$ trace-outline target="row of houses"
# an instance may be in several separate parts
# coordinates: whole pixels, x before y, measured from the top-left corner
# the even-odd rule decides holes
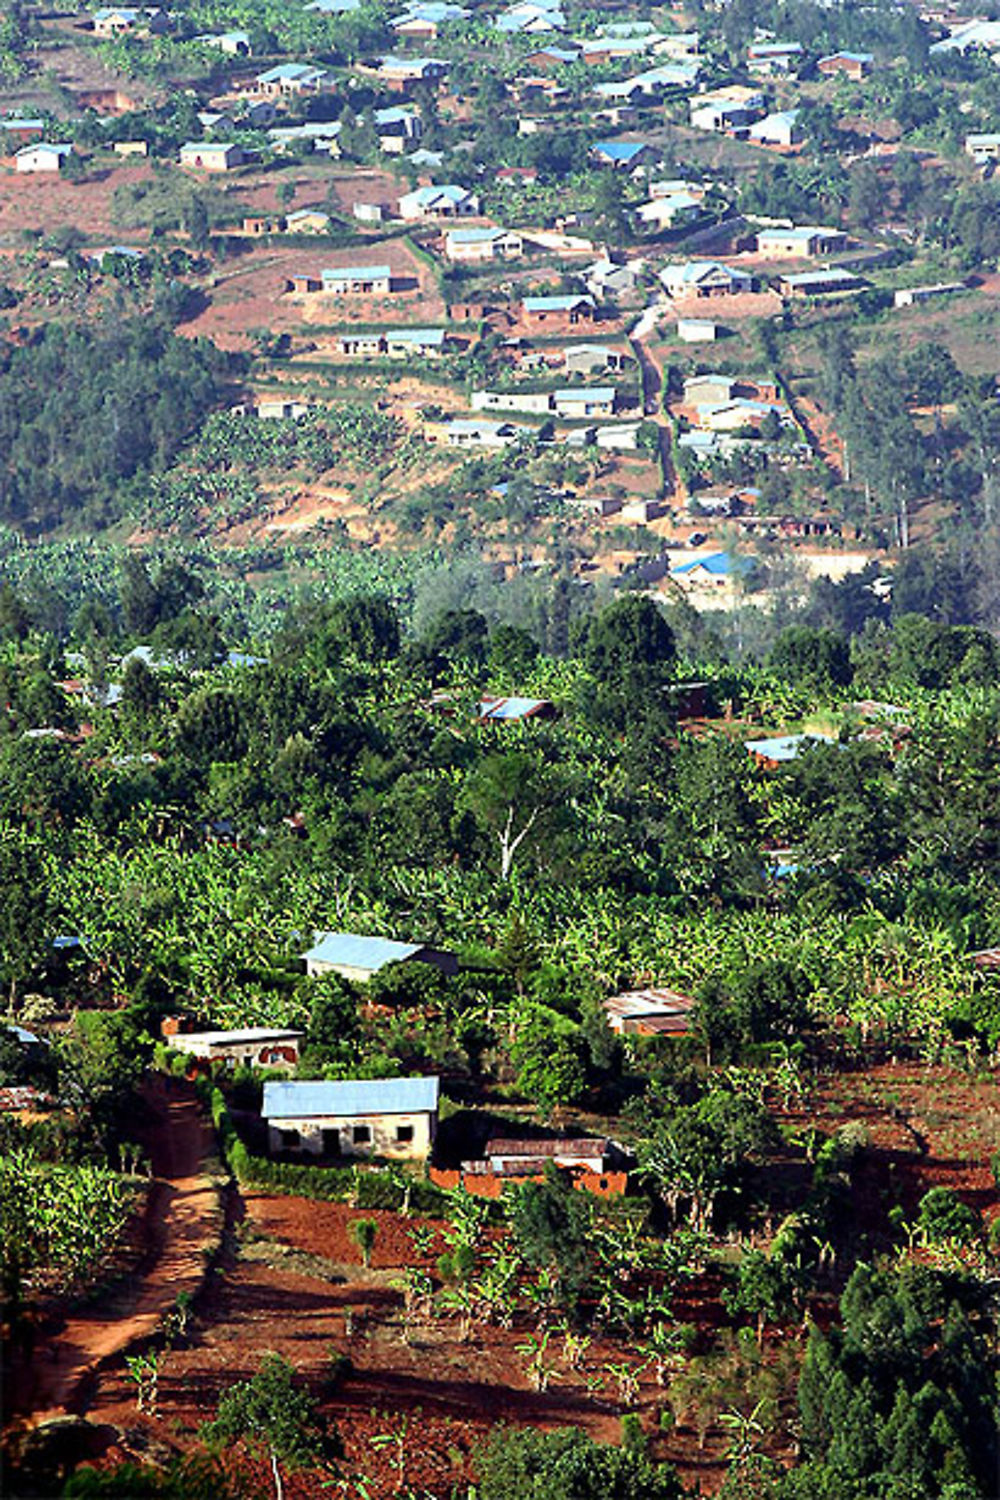
[[[613,385],[587,388],[569,387],[547,392],[519,390],[480,390],[472,393],[470,403],[472,411],[514,411],[542,415],[552,415],[571,420],[612,417],[618,409],[619,398],[617,389]]]

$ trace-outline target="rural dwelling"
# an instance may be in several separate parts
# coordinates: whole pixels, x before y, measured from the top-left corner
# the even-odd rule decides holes
[[[267,97],[317,95],[325,91],[332,83],[332,76],[325,70],[305,63],[283,63],[256,76],[255,89]]]
[[[194,41],[203,45],[216,48],[224,54],[232,56],[248,57],[252,56],[252,48],[249,34],[244,31],[235,30],[219,34],[206,34],[195,37]]]
[[[682,343],[714,342],[717,337],[717,330],[718,326],[714,321],[699,319],[679,319],[677,323],[677,337]]]
[[[949,52],[957,52],[964,55],[970,52],[977,53],[991,53],[1000,49],[1000,20],[977,19],[956,23],[945,38],[931,45],[928,52],[934,56]]]
[[[374,111],[374,122],[380,149],[387,154],[402,154],[407,147],[421,138],[423,131],[423,122],[415,107],[393,106]]]
[[[241,166],[245,160],[242,146],[232,142],[203,142],[188,142],[181,146],[179,159],[182,166],[217,173],[224,173]]]
[[[688,406],[696,406],[704,404],[728,402],[734,396],[738,383],[734,377],[718,374],[707,373],[686,378],[683,385],[684,404]]]
[[[783,296],[798,298],[857,294],[869,285],[865,280],[852,272],[836,268],[826,268],[820,270],[780,276],[777,283],[778,289]]]
[[[442,0],[411,0],[404,12],[390,21],[390,25],[397,35],[411,41],[436,41],[441,26],[446,23],[466,17],[470,13],[465,7]]]
[[[966,136],[964,144],[965,152],[970,155],[977,164],[982,165],[1000,160],[1000,133],[974,133]]]
[[[531,434],[531,429],[508,421],[492,421],[484,418],[476,419],[456,418],[438,425],[428,423],[424,431],[433,442],[439,435],[447,446],[458,448],[479,447],[489,449],[502,449]]]
[[[647,164],[652,155],[651,148],[645,142],[627,141],[602,141],[594,144],[591,150],[591,156],[600,165],[609,166],[615,170],[632,171],[638,167]]]
[[[745,293],[753,290],[753,279],[747,272],[729,267],[718,261],[690,261],[666,266],[660,274],[660,279],[666,288],[669,296],[676,299],[717,297]]]
[[[724,552],[719,552],[692,559],[671,570],[671,578],[681,584],[692,587],[702,587],[709,586],[717,589],[733,585],[753,570],[753,559]]]
[[[565,15],[558,7],[524,0],[524,3],[515,4],[496,17],[493,24],[495,29],[505,35],[520,36],[530,36],[561,31],[566,25]]]
[[[837,743],[828,737],[811,734],[793,734],[745,742],[745,747],[750,755],[760,764],[771,769],[793,760],[802,752],[820,743],[832,744]]]
[[[95,12],[92,19],[93,32],[97,37],[108,38],[131,34],[163,35],[171,29],[170,15],[160,7],[140,8],[114,8],[104,7]]]
[[[685,190],[670,194],[654,196],[647,202],[638,206],[635,211],[637,218],[645,227],[661,231],[692,222],[703,214],[702,198],[693,196]]]
[[[570,1174],[575,1188],[603,1195],[620,1195],[626,1191],[631,1160],[618,1144],[605,1138],[574,1138],[529,1140],[493,1138],[484,1146],[482,1158],[462,1162],[460,1172],[431,1168],[431,1180],[442,1188],[453,1189],[461,1185],[471,1194],[496,1199],[502,1195],[504,1183],[510,1181],[542,1181],[550,1164]]]
[[[556,332],[594,321],[596,314],[596,307],[592,296],[567,294],[547,296],[526,296],[522,304],[523,321],[530,327]]]
[[[518,697],[503,697],[491,695],[484,695],[479,702],[478,722],[522,722],[528,719],[553,719],[558,715],[555,706],[550,700],[540,700]]]
[[[360,935],[338,932],[314,933],[314,946],[304,955],[307,975],[317,977],[332,972],[357,983],[364,983],[391,963],[419,962],[432,965],[448,976],[457,972],[458,960],[454,954],[425,945],[400,942],[376,936]]]
[[[604,345],[596,344],[579,344],[567,346],[563,352],[563,363],[567,374],[576,374],[587,375],[597,372],[622,371],[630,361],[630,357],[622,352]]]
[[[72,145],[67,143],[38,143],[24,146],[15,155],[15,165],[17,173],[60,173],[65,162],[72,153]]]
[[[317,121],[308,121],[298,125],[273,127],[266,131],[271,148],[276,154],[282,154],[289,150],[310,149],[317,153],[337,157],[340,153],[338,138],[342,130],[342,121],[321,122]]]
[[[291,212],[285,217],[284,224],[285,232],[291,234],[326,234],[330,227],[330,215],[315,208],[303,208]]]
[[[114,143],[113,149],[116,155],[123,157],[147,157],[149,153],[148,141],[143,140],[136,140],[132,141],[123,141]]]
[[[580,273],[587,289],[596,300],[633,295],[639,287],[644,268],[644,261],[636,261],[619,264],[607,257],[594,262]]]
[[[352,213],[354,218],[361,223],[378,225],[384,222],[386,215],[384,206],[379,203],[369,203],[358,201],[353,204]]]
[[[672,1035],[685,1035],[690,1027],[690,1017],[694,1004],[693,998],[666,989],[649,988],[623,993],[607,998],[604,1007],[610,1028],[619,1035],[648,1036],[667,1034]]]
[[[45,124],[42,119],[8,116],[0,121],[0,133],[10,140],[23,144],[38,140],[45,133]]]
[[[520,233],[497,227],[483,228],[466,228],[449,230],[445,238],[445,253],[451,261],[463,263],[479,263],[518,258],[524,253],[524,242]]]
[[[625,1153],[613,1142],[606,1138],[519,1139],[493,1138],[485,1146],[483,1159],[489,1172],[504,1176],[522,1176],[541,1175],[549,1161],[559,1168],[580,1170],[600,1175],[626,1163]],[[474,1169],[474,1164],[464,1164],[466,1170]]]
[[[771,112],[749,126],[746,136],[747,140],[755,145],[788,148],[801,143],[804,139],[804,132],[799,123],[799,111],[795,109]]]
[[[311,1082],[307,1081],[268,1082],[264,1085],[261,1115],[268,1127],[270,1152],[301,1152],[328,1157],[349,1156],[378,1156],[421,1159],[429,1155],[436,1134],[439,1094],[438,1077]]]
[[[473,217],[479,214],[479,200],[477,195],[456,184],[422,186],[402,196],[399,201],[399,212],[402,219],[408,222],[427,219]]]
[[[300,1046],[305,1032],[292,1029],[248,1028],[241,1030],[198,1032],[173,1031],[169,1021],[165,1021],[162,1028],[164,1037],[174,1050],[204,1061],[222,1061],[228,1069],[239,1066],[294,1069],[299,1059]]]
[[[511,411],[529,413],[536,415],[547,415],[555,410],[552,392],[521,390],[514,389],[510,391],[496,390],[479,390],[472,393],[470,399],[470,406],[473,411]]]
[[[963,282],[951,282],[919,287],[899,289],[894,293],[893,304],[896,309],[915,305],[944,296],[968,290]]]
[[[343,335],[338,339],[338,350],[342,355],[369,357],[407,357],[413,355],[428,357],[439,355],[443,352],[447,335],[444,328],[432,329],[386,329],[379,333],[362,333]]]
[[[873,54],[839,51],[818,61],[817,70],[822,76],[845,76],[853,81],[860,81],[869,74],[874,62]]]
[[[844,231],[834,228],[818,226],[801,226],[786,228],[773,228],[762,230],[756,235],[756,249],[758,254],[779,257],[811,258],[837,251],[847,246],[847,236]]]
[[[556,414],[565,419],[577,420],[613,416],[617,406],[617,390],[613,385],[587,388],[566,388],[555,391],[553,398],[553,406]]]
[[[338,352],[343,355],[364,358],[385,356],[386,352],[385,337],[381,332],[341,335],[337,341]]]
[[[420,84],[435,84],[440,81],[448,70],[448,63],[442,60],[424,57],[410,59],[388,56],[381,57],[377,70],[377,77],[390,92],[407,93]]]
[[[337,296],[370,296],[391,294],[393,287],[392,271],[388,265],[366,265],[322,269],[320,277],[322,294]]]
[[[764,96],[759,89],[738,85],[730,85],[692,98],[689,102],[689,120],[693,127],[720,133],[730,133],[737,134],[746,130],[764,109]]]
[[[756,76],[788,76],[801,61],[803,56],[803,46],[797,42],[772,41],[756,43],[749,47],[747,61],[747,71]]]
[[[633,524],[644,525],[659,518],[666,513],[666,507],[663,502],[657,499],[639,499],[626,500],[621,507],[621,517],[623,521]]]
[[[780,420],[785,421],[788,412],[780,403],[736,397],[729,401],[709,402],[697,405],[697,424],[703,430],[713,433],[740,433],[747,429],[757,430],[766,419],[776,416]]]

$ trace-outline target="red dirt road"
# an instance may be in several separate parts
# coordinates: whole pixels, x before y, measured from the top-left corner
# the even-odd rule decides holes
[[[195,1097],[189,1087],[164,1079],[153,1085],[148,1099],[158,1118],[148,1141],[155,1181],[148,1205],[145,1229],[149,1250],[137,1276],[92,1309],[67,1319],[55,1335],[37,1347],[31,1363],[8,1371],[12,1409],[29,1415],[30,1425],[79,1409],[85,1377],[135,1341],[153,1333],[180,1293],[195,1293],[206,1271],[205,1254],[218,1237],[221,1210],[216,1185],[204,1170],[210,1139]]]

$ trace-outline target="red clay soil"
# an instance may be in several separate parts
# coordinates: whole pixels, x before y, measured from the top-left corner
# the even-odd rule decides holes
[[[495,1424],[577,1427],[604,1441],[619,1441],[621,1408],[613,1365],[638,1359],[630,1344],[596,1335],[579,1372],[566,1367],[560,1334],[551,1338],[552,1381],[544,1393],[532,1389],[520,1345],[532,1330],[523,1317],[512,1330],[474,1324],[466,1340],[454,1314],[425,1318],[407,1326],[397,1276],[405,1265],[429,1267],[443,1247],[439,1221],[251,1192],[244,1200],[245,1217],[238,1254],[200,1295],[187,1347],[174,1348],[161,1359],[158,1417],[136,1414],[135,1392],[120,1361],[105,1363],[88,1387],[86,1415],[118,1431],[101,1464],[198,1446],[198,1426],[213,1415],[222,1389],[254,1373],[269,1350],[283,1354],[306,1381],[343,1445],[339,1468],[349,1496],[388,1500],[406,1485],[418,1493],[443,1500],[474,1475],[474,1449]],[[941,1181],[989,1213],[997,1199],[986,1163],[1000,1141],[997,1085],[947,1068],[889,1064],[821,1079],[806,1107],[783,1116],[804,1134],[812,1124],[826,1135],[850,1120],[866,1124],[870,1144],[857,1175],[852,1221],[877,1235],[888,1228],[888,1210],[899,1201],[910,1218],[922,1193]],[[724,1478],[726,1436],[717,1425],[706,1430],[703,1447],[688,1417],[664,1436],[658,1429],[666,1394],[645,1369],[636,1408],[657,1456],[675,1464],[684,1479],[712,1495]],[[728,1321],[720,1305],[718,1274],[686,1283],[675,1300],[675,1314],[706,1332],[721,1333]],[[786,1358],[783,1405],[790,1401],[802,1328],[769,1329],[765,1362]],[[798,1152],[781,1168],[788,1208],[801,1201],[811,1171]],[[364,1270],[349,1231],[352,1220],[372,1217],[378,1226],[371,1266]],[[315,1470],[287,1477],[289,1500],[318,1495],[331,1477]],[[824,1326],[836,1317],[833,1282],[810,1310]],[[414,1229],[435,1231],[430,1244],[417,1255],[411,1238]],[[333,1359],[348,1357],[351,1372],[331,1385]]]
[[[75,182],[60,178],[55,174],[19,174],[13,171],[0,171],[0,236],[10,236],[31,228],[49,233],[69,225],[83,226],[90,235],[121,236],[122,230],[114,226],[110,218],[111,202],[115,188],[121,185],[142,181],[151,175],[150,164],[135,166],[97,169],[87,181]],[[126,231],[129,242],[148,238],[148,230]]]
[[[65,1320],[26,1367],[15,1362],[8,1374],[10,1408],[29,1415],[30,1426],[63,1413],[82,1410],[84,1381],[106,1361],[136,1341],[153,1333],[180,1293],[194,1293],[201,1284],[206,1268],[205,1255],[219,1236],[220,1210],[217,1187],[203,1169],[211,1138],[194,1095],[188,1085],[164,1079],[150,1085],[149,1102],[155,1112],[155,1124],[147,1139],[155,1183],[149,1199],[146,1222],[148,1253],[136,1276],[109,1301]]]

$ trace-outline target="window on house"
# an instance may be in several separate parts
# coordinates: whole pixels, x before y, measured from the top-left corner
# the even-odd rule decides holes
[[[354,1145],[371,1144],[371,1128],[365,1125],[358,1125],[353,1127],[352,1135]]]
[[[296,1149],[300,1144],[300,1134],[298,1130],[292,1129],[283,1129],[280,1133],[281,1145],[283,1149],[290,1150]]]
[[[406,1143],[412,1143],[414,1136],[414,1128],[412,1124],[397,1125],[396,1132],[396,1142],[401,1144]]]

